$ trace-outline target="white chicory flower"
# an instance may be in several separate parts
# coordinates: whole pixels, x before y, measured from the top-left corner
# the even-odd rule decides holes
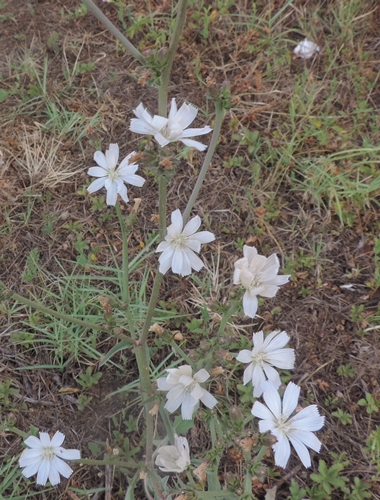
[[[208,126],[201,128],[187,128],[194,120],[198,112],[197,108],[193,105],[184,103],[178,111],[174,97],[171,102],[171,106],[168,118],[157,115],[151,116],[141,102],[134,112],[136,118],[131,119],[130,130],[135,133],[153,135],[155,139],[161,147],[175,141],[180,141],[189,147],[193,147],[202,152],[208,147],[200,142],[188,138],[206,134],[213,130]]]
[[[166,472],[182,473],[190,464],[190,452],[188,442],[186,437],[182,437],[175,434],[175,445],[160,446],[157,450],[157,455],[155,463],[161,471]]]
[[[319,53],[320,51],[320,47],[315,43],[306,38],[296,46],[293,52],[297,57],[304,59],[308,59],[312,57],[315,53]]]
[[[275,296],[280,286],[288,282],[290,275],[277,276],[280,264],[277,257],[274,253],[268,258],[258,254],[256,248],[245,245],[243,249],[244,257],[235,262],[235,269],[233,279],[234,284],[241,284],[246,290],[243,297],[243,306],[244,312],[249,318],[254,318],[257,312],[258,304],[257,295],[270,298]]]
[[[118,193],[124,201],[128,202],[129,200],[125,183],[140,187],[144,184],[145,180],[140,176],[135,174],[138,168],[138,164],[129,161],[136,153],[132,152],[117,166],[119,155],[119,148],[118,144],[111,144],[105,154],[99,151],[95,152],[94,159],[98,166],[92,167],[88,170],[88,174],[99,179],[94,180],[87,189],[88,193],[93,193],[104,187],[107,189],[107,196],[106,201],[107,205],[115,205],[117,200]]]
[[[297,406],[300,392],[300,387],[290,381],[284,393],[282,403],[280,396],[277,391],[269,383],[263,394],[263,397],[267,406],[257,401],[253,404],[252,413],[255,417],[262,419],[259,423],[259,429],[262,434],[269,431],[277,438],[277,441],[272,447],[275,454],[275,465],[285,468],[288,462],[291,452],[289,440],[291,442],[303,464],[306,468],[311,467],[311,459],[307,447],[319,453],[322,444],[312,431],[316,431],[322,428],[324,424],[325,417],[321,416],[316,405],[311,405],[303,409],[290,418]]]
[[[75,449],[65,449],[61,446],[65,438],[63,433],[57,431],[51,440],[48,433],[42,432],[39,433],[40,439],[34,436],[30,436],[23,442],[30,448],[24,450],[19,460],[19,466],[25,469],[21,472],[27,479],[37,473],[37,484],[44,486],[49,478],[52,487],[60,483],[60,473],[64,478],[69,478],[73,471],[70,467],[64,460],[76,460],[80,459],[80,451]]]
[[[256,399],[261,396],[267,379],[273,385],[275,389],[279,388],[281,384],[280,376],[273,366],[282,369],[294,369],[295,357],[294,349],[283,347],[289,342],[289,335],[284,331],[273,331],[264,339],[263,331],[253,334],[253,348],[251,351],[246,349],[240,351],[236,359],[243,363],[250,363],[244,372],[243,380],[244,386],[252,380],[253,388],[253,395]]]
[[[169,391],[166,396],[167,400],[165,407],[171,414],[181,406],[181,414],[183,420],[191,420],[196,406],[201,400],[206,407],[212,409],[217,403],[216,398],[199,385],[206,381],[211,375],[203,368],[193,375],[191,366],[187,365],[183,365],[178,368],[167,369],[168,375],[166,378],[157,378],[158,389],[162,391]]]
[[[159,259],[159,270],[163,275],[171,268],[174,273],[184,276],[191,274],[192,269],[199,271],[204,265],[202,261],[194,252],[200,253],[201,245],[215,240],[215,236],[211,232],[205,231],[197,232],[201,224],[201,220],[199,216],[193,218],[183,227],[183,218],[181,212],[177,209],[172,213],[171,218],[172,223],[167,229],[167,234],[165,238],[158,246],[156,252],[163,252]]]

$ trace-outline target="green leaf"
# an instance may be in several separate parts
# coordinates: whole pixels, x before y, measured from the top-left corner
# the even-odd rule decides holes
[[[120,341],[119,343],[112,348],[110,350],[105,356],[100,363],[99,366],[103,366],[106,362],[108,362],[111,357],[118,352],[129,348],[133,345],[126,341]]]

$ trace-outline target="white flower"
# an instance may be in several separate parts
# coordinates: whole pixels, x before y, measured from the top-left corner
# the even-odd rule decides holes
[[[177,209],[172,213],[171,218],[172,223],[167,229],[167,234],[164,241],[158,245],[156,252],[163,252],[159,259],[160,266],[159,271],[164,275],[170,267],[174,273],[184,276],[191,274],[192,269],[199,271],[203,266],[203,262],[194,252],[199,253],[202,244],[214,241],[215,237],[210,231],[203,231],[196,233],[201,224],[201,220],[199,216],[193,218],[183,227],[183,218],[181,212]]]
[[[267,378],[269,382],[273,385],[275,389],[279,388],[281,384],[280,376],[273,366],[283,369],[290,369],[294,368],[295,358],[294,350],[290,348],[282,348],[289,342],[289,335],[284,331],[273,331],[264,339],[263,331],[253,334],[253,347],[252,351],[245,349],[240,351],[236,359],[241,362],[246,363],[250,363],[244,372],[243,381],[245,385],[252,381],[253,387],[253,396],[256,398],[261,396]]]
[[[157,455],[155,463],[162,472],[171,472],[182,473],[190,464],[190,454],[188,442],[186,438],[175,434],[175,445],[160,446],[157,450]]]
[[[61,447],[65,437],[61,432],[57,431],[51,440],[48,433],[40,432],[40,438],[33,436],[29,436],[24,442],[30,449],[25,449],[19,460],[20,467],[25,467],[22,473],[27,479],[37,473],[37,484],[44,486],[49,478],[52,487],[60,483],[60,474],[66,478],[69,478],[73,471],[62,459],[67,460],[76,460],[80,459],[80,450],[72,449],[67,450]]]
[[[245,245],[243,249],[244,257],[235,262],[235,269],[233,279],[234,284],[241,284],[246,290],[243,299],[243,306],[244,312],[249,318],[254,318],[256,314],[258,306],[257,294],[264,297],[274,297],[276,294],[280,285],[287,283],[290,275],[277,276],[280,264],[277,257],[274,253],[268,258],[258,254],[256,248]]]
[[[319,453],[322,444],[312,432],[321,429],[324,424],[325,417],[320,416],[316,405],[311,405],[303,409],[293,417],[289,418],[297,406],[300,391],[300,387],[295,384],[290,382],[285,390],[282,405],[280,396],[276,390],[270,386],[263,392],[263,397],[268,407],[257,401],[254,404],[251,412],[255,416],[262,419],[259,423],[259,429],[262,434],[269,431],[277,438],[277,442],[272,447],[275,454],[275,465],[285,468],[289,459],[291,451],[289,441],[291,442],[303,464],[307,468],[311,466],[311,461],[308,447]]]
[[[117,169],[117,164],[119,156],[119,148],[118,144],[111,144],[105,154],[99,151],[95,152],[94,159],[98,166],[92,167],[88,170],[88,174],[98,178],[90,184],[86,191],[93,193],[104,187],[107,189],[107,196],[106,201],[107,205],[115,205],[117,200],[118,193],[126,203],[129,201],[127,193],[127,189],[124,183],[128,183],[132,185],[141,187],[145,181],[141,176],[135,174],[138,168],[137,163],[129,163],[130,158],[137,154],[134,152],[130,153],[120,164]]]
[[[194,411],[197,404],[202,401],[204,405],[211,409],[217,404],[217,399],[199,385],[206,381],[210,376],[208,372],[204,369],[199,370],[193,377],[191,365],[183,365],[178,368],[166,369],[169,374],[166,378],[161,378],[157,379],[158,389],[162,391],[169,391],[167,395],[167,401],[165,408],[171,413],[181,406],[181,414],[183,420],[191,420]]]
[[[320,47],[315,43],[306,38],[296,46],[293,52],[298,57],[304,59],[308,59],[312,57],[315,53],[319,53],[320,51]]]
[[[141,134],[153,135],[161,147],[178,140],[190,147],[193,147],[200,151],[204,151],[207,146],[197,141],[187,138],[207,134],[213,130],[208,126],[201,128],[187,128],[194,120],[198,112],[197,108],[190,104],[184,103],[178,111],[175,99],[173,98],[171,102],[171,106],[168,118],[157,115],[151,116],[141,102],[134,112],[136,118],[131,119],[130,128],[131,131]]]

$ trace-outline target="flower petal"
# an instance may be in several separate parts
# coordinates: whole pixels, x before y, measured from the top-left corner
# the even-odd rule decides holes
[[[100,151],[96,151],[94,154],[94,161],[101,167],[108,172],[109,170],[109,166],[106,159],[105,154]]]
[[[60,447],[56,453],[59,458],[66,460],[79,460],[81,457],[80,451],[76,449],[65,449],[61,447]]]
[[[215,239],[215,235],[212,233],[208,231],[201,231],[197,233],[192,235],[191,237],[191,241],[193,241],[195,240],[202,244],[208,243],[214,241]]]
[[[105,187],[107,190],[106,202],[108,206],[109,205],[115,206],[117,199],[117,195],[118,187],[117,183],[107,178],[105,182]]]
[[[251,411],[252,415],[260,419],[272,421],[274,424],[274,416],[267,406],[258,401],[255,401]]]
[[[106,177],[102,177],[95,180],[88,186],[87,190],[89,193],[93,193],[104,187],[107,178]]]
[[[25,439],[24,443],[31,448],[41,449],[42,448],[42,444],[40,440],[35,436],[30,436],[26,439]],[[50,443],[50,440],[49,441]]]
[[[195,270],[196,271],[200,271],[204,266],[203,262],[202,261],[191,249],[187,248],[186,247],[183,251],[183,252],[186,257],[190,267],[190,272],[189,270],[188,274],[191,274],[191,268]]]
[[[212,131],[212,127],[206,126],[202,128],[189,128],[185,130],[181,133],[181,135],[180,139],[208,134]]]
[[[217,404],[217,400],[212,394],[207,391],[206,390],[201,398],[202,403],[207,407],[210,409],[211,409]]]
[[[256,296],[249,293],[249,291],[246,291],[243,297],[243,306],[244,312],[248,317],[253,318],[255,317],[258,307],[258,301]]]
[[[88,172],[88,175],[95,177],[103,177],[108,175],[108,171],[101,167],[97,166],[89,168]]]
[[[324,425],[325,417],[319,415],[318,409],[316,405],[310,405],[299,412],[293,417],[291,418],[292,426],[300,430],[307,431],[316,431],[321,429]]]
[[[241,362],[244,363],[251,363],[252,361],[252,353],[250,350],[244,349],[243,350],[239,352],[236,358],[236,360]]]
[[[199,228],[201,224],[201,219],[199,216],[195,216],[187,222],[182,232],[183,235],[187,237],[193,235]]]
[[[46,483],[50,474],[50,460],[43,459],[39,467],[36,481],[37,485],[42,485],[43,487]]]
[[[251,265],[250,264],[253,259],[258,253],[256,248],[252,246],[244,245],[243,249],[243,253],[244,257],[247,261],[247,265]]]
[[[58,431],[57,431],[51,440],[51,446],[55,447],[59,447],[61,446],[65,439],[65,435],[62,433]]]
[[[265,382],[265,378],[264,373],[260,365],[261,364],[256,363],[255,365],[254,363],[254,368],[252,376],[252,383],[254,388],[253,393],[254,398],[260,397],[263,392],[263,383]]]
[[[61,474],[64,478],[69,478],[73,472],[72,468],[65,462],[57,457],[56,458],[53,463],[53,467],[57,470],[57,473]],[[70,450],[71,451],[79,451],[77,450]],[[53,484],[51,480],[50,478],[50,482]],[[66,450],[66,451],[70,451],[68,450]]]
[[[297,406],[300,392],[300,387],[294,383],[290,382],[287,386],[284,393],[283,398],[283,408],[282,413],[288,417],[292,414],[296,407]]]
[[[189,126],[194,120],[198,113],[198,109],[193,105],[184,103],[174,116],[172,118],[169,123],[170,126],[175,123],[178,126],[183,130]]]
[[[129,200],[127,188],[124,183],[122,179],[118,179],[116,180],[117,184],[117,191],[123,200],[123,201],[127,203]]]
[[[184,400],[181,407],[181,415],[183,420],[191,420],[196,406],[198,401],[193,399],[188,393],[185,396]]]
[[[246,385],[250,382],[252,382],[254,369],[255,364],[251,362],[248,366],[244,371],[243,376],[243,384]]]
[[[289,338],[288,334],[284,331],[280,332],[279,329],[268,334],[263,345],[263,349],[267,351],[271,351],[282,348],[288,343],[289,339]]]
[[[109,168],[115,168],[118,162],[119,154],[119,148],[118,144],[110,144],[108,150],[106,150],[106,155],[105,153],[106,158]]]
[[[40,466],[40,462],[38,461],[34,461],[34,462],[26,466],[22,471],[23,476],[27,478],[28,478],[34,475],[38,472]]]
[[[286,436],[285,436],[272,446],[273,450],[275,454],[275,464],[280,467],[285,468],[289,460],[291,451],[289,442]]]
[[[278,391],[271,387],[268,387],[264,392],[263,396],[264,400],[268,407],[276,418],[279,418],[281,415],[281,399],[278,393]]]
[[[290,369],[294,368],[295,360],[295,353],[293,349],[287,348],[283,348],[285,349],[280,349],[276,351],[267,353],[266,358],[266,362],[270,363],[278,368],[285,369]]]
[[[190,139],[180,139],[182,143],[184,143],[186,146],[195,148],[196,149],[201,152],[205,150],[208,146],[198,141],[197,141]]]

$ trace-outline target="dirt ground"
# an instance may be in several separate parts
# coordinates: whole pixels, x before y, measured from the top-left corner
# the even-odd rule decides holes
[[[205,93],[229,80],[233,105],[225,117],[220,143],[194,210],[218,237],[203,256],[212,269],[202,271],[201,277],[210,271],[226,289],[225,302],[236,291],[231,283],[234,261],[241,256],[241,242],[256,246],[263,255],[278,254],[283,272],[293,276],[274,299],[264,301],[249,331],[280,329],[289,332],[297,361],[291,380],[300,385],[303,400],[317,404],[327,423],[318,436],[324,444],[320,455],[313,454],[314,471],[320,458],[332,465],[334,452],[348,460],[344,473],[351,485],[356,477],[370,485],[371,498],[380,499],[374,466],[364,449],[369,435],[380,423],[380,413],[358,404],[369,393],[379,406],[380,326],[380,290],[374,279],[379,262],[374,248],[379,234],[379,189],[366,203],[358,204],[354,194],[342,196],[343,222],[333,196],[323,194],[319,201],[308,192],[310,178],[300,173],[298,161],[370,144],[379,145],[380,120],[375,111],[358,120],[358,100],[347,74],[350,62],[362,61],[359,72],[374,83],[379,71],[379,11],[376,2],[368,2],[355,16],[366,15],[345,52],[335,59],[336,70],[329,65],[327,41],[335,43],[327,24],[333,17],[325,1],[296,0],[279,18],[281,23],[265,24],[287,4],[282,0],[255,3],[260,24],[255,27],[247,21],[253,10],[252,2],[238,1],[224,11],[218,2],[193,3],[173,71],[169,95],[202,108],[195,126],[212,123],[215,108]],[[116,217],[105,207],[93,211],[93,198],[84,192],[95,148],[117,141],[123,153],[151,147],[128,130],[133,109],[141,102],[153,113],[158,111],[152,70],[142,70],[90,13],[83,16],[76,1],[12,0],[1,7],[0,87],[8,93],[1,104],[0,227],[0,279],[15,293],[44,300],[46,287],[56,293],[61,262],[71,272],[79,254],[90,256],[98,265],[113,266],[111,246],[121,262],[121,237]],[[78,374],[101,361],[81,355],[67,363],[69,352],[55,353],[25,338],[25,320],[39,326],[40,316],[6,299],[0,307],[0,385],[10,380],[17,393],[1,407],[0,421],[28,433],[31,426],[44,431],[65,433],[69,447],[80,449],[83,457],[95,457],[94,443],[109,443],[102,456],[121,443],[128,419],[137,420],[137,428],[127,436],[132,449],[142,431],[138,407],[125,400],[123,393],[106,400],[107,395],[137,378],[132,354],[126,351],[98,370],[104,375],[88,394],[93,398],[82,410],[78,406]],[[124,473],[102,466],[74,466],[75,474],[52,492],[41,494],[36,486],[19,486],[17,498],[75,499],[124,498],[126,481]],[[296,109],[293,130],[289,102],[304,73],[308,84],[314,79],[317,93],[309,115],[340,115],[339,126],[347,131],[346,136],[329,127],[326,140],[302,139],[304,110]],[[143,188],[130,194],[143,200],[130,242],[132,256],[157,228],[157,188],[146,157],[139,172],[148,179]],[[132,39],[145,55],[165,43],[171,2],[137,0],[128,6],[137,21],[155,12],[155,24],[161,37],[158,42],[143,23]],[[168,214],[176,208],[184,209],[204,154],[194,150],[176,159],[176,173],[170,181]],[[198,296],[190,280],[166,276],[161,300],[199,319]],[[310,484],[309,473],[293,455],[287,470],[261,485],[258,480],[252,492],[264,499],[266,488],[279,485],[277,499],[287,499],[291,478],[303,485]],[[320,56],[308,61],[292,58],[291,51],[301,38],[299,16],[314,9],[319,13],[309,23],[323,49]],[[52,115],[46,112],[46,98],[39,99],[38,86],[58,108],[58,116],[70,111],[83,117],[82,138],[75,126],[62,132],[47,124]],[[0,433],[0,462],[22,452],[22,438],[3,429]],[[285,33],[288,46],[287,64],[276,63],[277,54],[265,42],[266,35],[276,41]],[[184,322],[167,326],[182,332],[189,353],[205,340],[192,334]],[[94,339],[94,348],[103,355],[118,342],[105,331]],[[224,450],[221,477],[229,471],[240,478],[242,465]],[[201,423],[188,439],[195,454],[208,444]],[[41,272],[26,280],[27,258],[37,248]],[[104,13],[122,29],[115,5],[97,3]],[[243,127],[260,135],[256,152],[244,138]],[[373,85],[367,104],[378,112],[380,89]],[[331,165],[331,176],[350,165],[350,158]],[[351,417],[347,426],[331,414],[340,410]],[[39,158],[48,156],[53,150],[55,159],[41,166]],[[200,9],[209,20],[207,37],[203,18],[195,15]],[[208,305],[212,315],[216,291],[209,294]],[[337,82],[332,101],[328,101],[333,79]],[[236,321],[242,326],[250,324],[242,314]],[[59,356],[63,365],[58,369],[50,368]],[[109,489],[106,497],[94,490],[105,486]],[[11,484],[3,498],[13,498]],[[274,468],[272,453],[264,461]],[[233,366],[219,359],[226,372]],[[225,383],[222,375],[218,381],[222,394]],[[296,181],[304,181],[304,190],[297,189]],[[240,393],[230,397],[239,405]],[[290,144],[294,144],[291,155],[285,156]],[[344,498],[340,491],[330,498]],[[257,52],[249,47],[262,44]],[[153,360],[163,360],[163,352]],[[365,50],[369,57],[359,59]],[[46,63],[46,82],[42,81]]]

